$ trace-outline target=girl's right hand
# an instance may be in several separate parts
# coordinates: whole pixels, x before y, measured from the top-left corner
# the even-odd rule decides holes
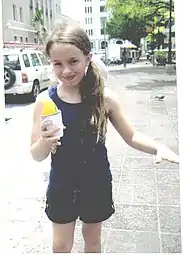
[[[58,130],[59,132],[59,128],[55,127],[52,122],[53,121],[47,120],[46,120],[41,123],[41,138],[48,143],[52,145],[61,145],[60,138],[61,137],[55,136],[54,135]]]

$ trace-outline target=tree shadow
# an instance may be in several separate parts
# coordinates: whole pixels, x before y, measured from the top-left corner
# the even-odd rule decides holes
[[[115,74],[116,75],[128,74],[132,73],[136,73],[140,72],[138,73],[154,74],[159,74],[164,73],[165,67],[163,66],[156,67],[154,66],[148,65],[146,66],[138,66],[140,67],[136,66],[130,67],[128,69],[128,65],[126,69],[124,69],[123,66],[121,70],[110,70],[109,73],[113,75]],[[172,75],[170,74],[169,74],[170,76]],[[173,75],[175,75],[174,73]]]
[[[125,89],[128,90],[145,91],[151,91],[161,89],[167,87],[172,87],[172,86],[176,87],[176,82],[175,80],[171,81],[169,81],[153,79],[153,80],[142,81],[136,82],[137,83],[133,85],[129,85],[125,86]]]

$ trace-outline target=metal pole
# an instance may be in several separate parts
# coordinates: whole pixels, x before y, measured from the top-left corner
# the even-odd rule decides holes
[[[170,14],[169,21],[169,42],[168,47],[169,45],[168,54],[168,64],[171,64],[172,62],[172,34],[171,36],[172,30],[172,7],[173,3],[172,5],[172,0],[170,0],[169,5],[170,3],[169,10],[169,16]]]
[[[4,69],[3,52],[3,23],[2,14],[3,16],[2,9],[2,0],[0,0],[0,144],[2,144],[3,134],[4,134],[5,122],[5,113],[4,115],[5,109],[5,104],[4,87]]]
[[[107,57],[106,44],[106,19],[104,22],[104,34],[105,48],[105,63],[106,65]]]

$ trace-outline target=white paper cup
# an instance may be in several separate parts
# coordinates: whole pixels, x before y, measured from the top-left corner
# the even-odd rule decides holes
[[[56,133],[55,131],[54,137],[55,136],[63,137],[63,128],[62,115],[61,111],[58,111],[58,112],[52,115],[44,116],[42,116],[42,122],[51,120],[54,126],[60,128],[60,131],[59,129]]]

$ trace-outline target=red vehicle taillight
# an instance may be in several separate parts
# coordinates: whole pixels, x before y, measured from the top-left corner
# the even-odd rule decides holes
[[[28,78],[27,74],[23,73],[22,74],[22,83],[28,83]]]

